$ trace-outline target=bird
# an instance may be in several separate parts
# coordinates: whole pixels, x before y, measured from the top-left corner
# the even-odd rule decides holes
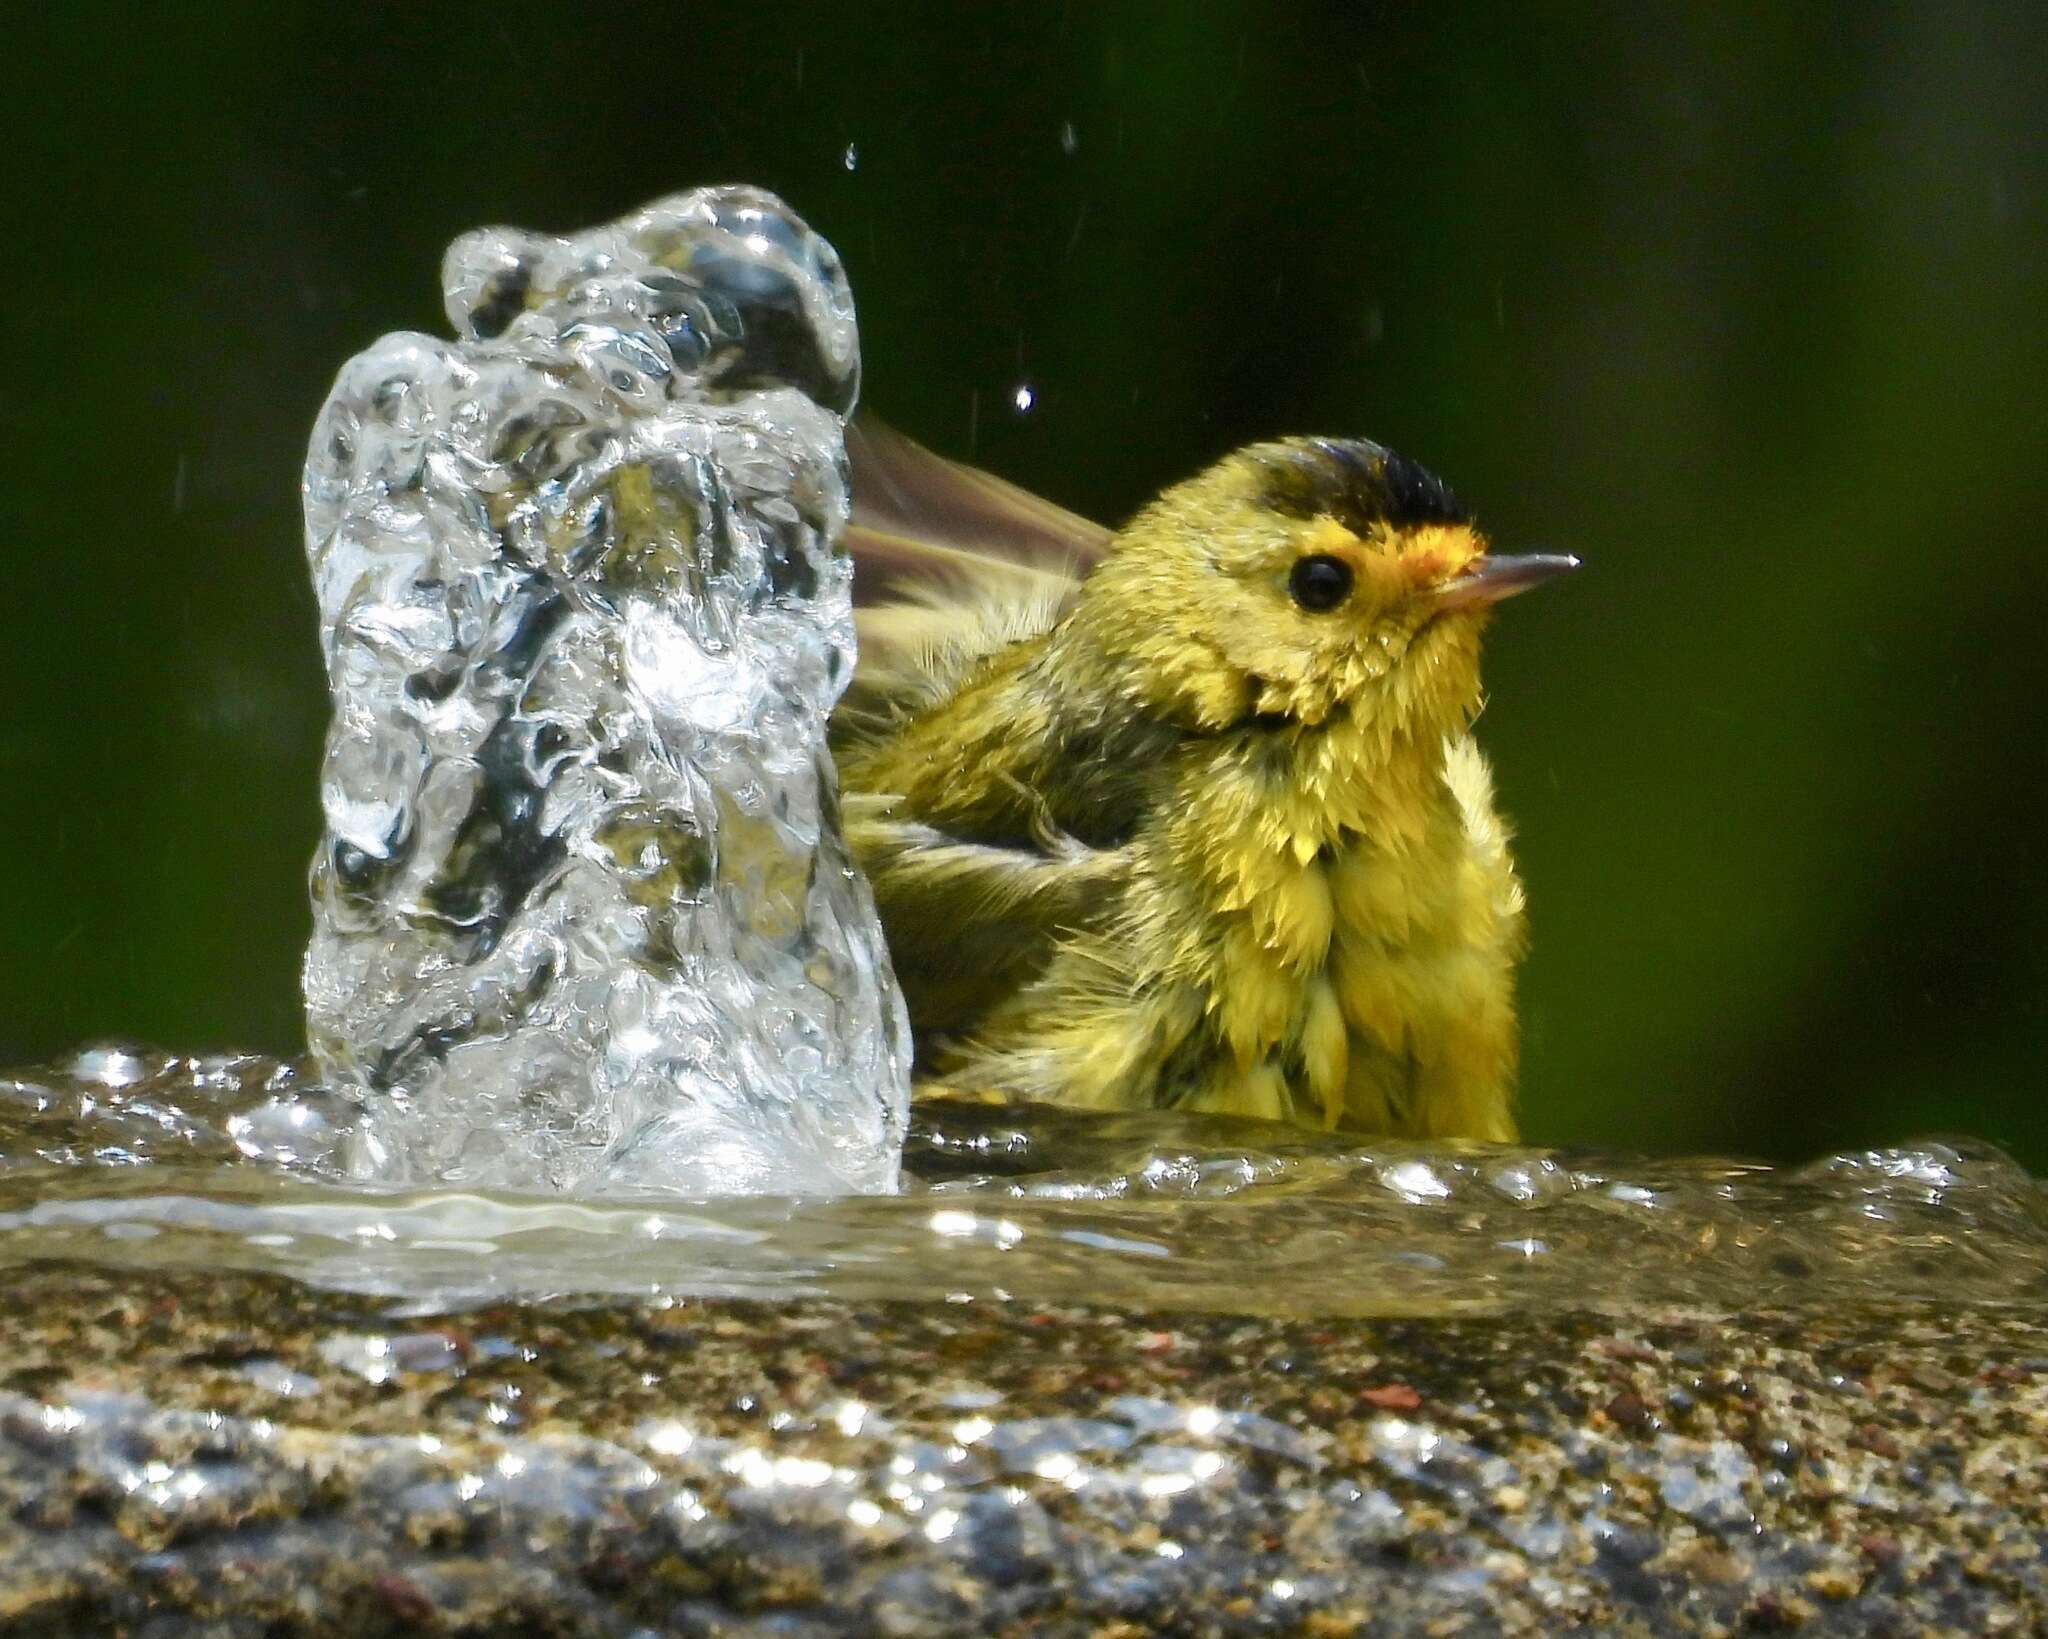
[[[1570,554],[1499,555],[1446,484],[1422,466],[1364,438],[1285,437],[1234,450],[1108,530],[988,473],[937,455],[863,413],[848,429],[857,664],[829,728],[849,853],[870,882],[912,1025],[915,1092],[1043,1101],[1098,1110],[1179,1109],[1396,1138],[1515,1141],[1516,974],[1526,943],[1525,900],[1472,726],[1481,706],[1480,635],[1497,603],[1579,566]]]

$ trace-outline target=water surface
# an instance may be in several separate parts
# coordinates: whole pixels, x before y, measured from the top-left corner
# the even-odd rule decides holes
[[[916,1109],[899,1197],[580,1200],[441,1189],[368,1190],[345,1175],[353,1109],[295,1065],[253,1056],[190,1057],[105,1045],[48,1066],[0,1073],[0,1262],[76,1258],[111,1266],[196,1267],[284,1274],[318,1287],[390,1296],[421,1312],[500,1299],[572,1295],[827,1296],[860,1300],[1071,1302],[1300,1317],[1580,1310],[1722,1312],[1899,1305],[1955,1308],[2037,1303],[2048,1296],[2048,1201],[2040,1184],[1991,1145],[1949,1139],[1824,1158],[1791,1170],[1720,1158],[1649,1159],[1540,1149],[1366,1141],[1259,1122],[933,1101]]]

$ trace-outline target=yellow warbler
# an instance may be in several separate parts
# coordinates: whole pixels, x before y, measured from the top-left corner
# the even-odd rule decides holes
[[[1114,534],[870,424],[853,429],[858,670],[833,726],[852,851],[872,881],[916,1036],[920,1088],[1017,1096],[1099,1108],[1165,1107],[1281,1119],[1370,1133],[1509,1141],[1516,1054],[1513,977],[1524,941],[1523,900],[1470,725],[1480,706],[1480,633],[1492,604],[1576,564],[1569,556],[1497,556],[1441,481],[1369,441],[1298,437],[1244,448],[1156,498]]]

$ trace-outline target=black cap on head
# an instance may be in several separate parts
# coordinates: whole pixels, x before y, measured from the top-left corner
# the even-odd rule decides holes
[[[1331,516],[1355,533],[1364,534],[1374,525],[1465,524],[1470,516],[1442,480],[1418,464],[1368,440],[1305,438],[1257,446],[1247,452],[1262,469],[1266,482],[1263,500],[1275,510],[1292,517]]]

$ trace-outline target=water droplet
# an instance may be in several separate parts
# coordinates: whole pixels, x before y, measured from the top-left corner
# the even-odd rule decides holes
[[[856,171],[858,164],[857,144],[849,143],[844,150],[843,163],[845,170],[850,173]]]
[[[1036,397],[1034,389],[1027,384],[1019,384],[1011,397],[1015,409],[1020,414],[1029,412],[1034,406]]]

